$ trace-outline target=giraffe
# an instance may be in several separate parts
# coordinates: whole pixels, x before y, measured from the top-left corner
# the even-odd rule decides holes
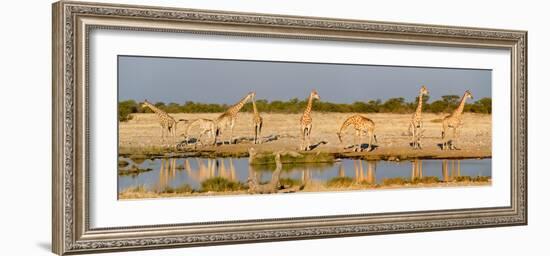
[[[165,141],[165,137],[169,134],[172,138],[172,140],[175,140],[176,135],[176,131],[177,121],[172,117],[146,100],[142,103],[142,108],[148,107],[150,109],[156,114],[159,120],[159,123],[161,127],[161,137],[163,142]],[[168,132],[168,134],[165,133]]]
[[[465,104],[467,99],[473,99],[473,96],[468,89],[464,94],[457,108],[453,112],[453,113],[443,118],[442,125],[442,150],[451,149],[457,149],[454,144],[454,142],[457,138],[457,129],[462,126],[462,115]],[[449,128],[453,128],[453,140],[445,141],[446,136]]]
[[[309,149],[310,143],[310,137],[312,126],[312,118],[311,116],[313,100],[315,99],[320,100],[320,96],[318,94],[316,90],[312,90],[309,96],[307,106],[300,120],[301,129],[302,137],[302,141],[300,149],[303,150],[307,151]]]
[[[261,132],[263,124],[263,119],[258,112],[256,104],[255,99],[252,100],[253,107],[253,111],[254,111],[253,115],[254,133],[255,131],[254,140],[254,144],[261,144]]]
[[[423,129],[422,111],[423,99],[423,95],[429,95],[429,92],[425,86],[421,86],[418,98],[418,104],[415,112],[413,115],[411,120],[409,124],[409,133],[412,137],[411,140],[411,144],[414,149],[422,149],[421,142],[421,137]]]
[[[245,104],[248,101],[255,97],[255,92],[250,92],[238,102],[230,107],[215,120],[216,125],[214,141],[213,145],[217,145],[217,140],[223,130],[224,130],[228,125],[230,129],[229,144],[232,144],[233,136],[233,130],[235,123],[237,115],[240,110]]]
[[[344,121],[337,135],[341,144],[342,142],[342,134],[349,126],[353,126],[356,132],[355,139],[356,140],[358,136],[360,140],[358,146],[354,151],[362,151],[361,144],[362,143],[361,138],[365,135],[369,135],[369,140],[367,150],[374,150],[372,143],[374,138],[375,143],[378,141],[374,132],[375,128],[375,123],[370,119],[361,115],[357,114],[349,117]],[[355,145],[355,140],[354,143]]]
[[[191,130],[194,126],[198,125],[199,129],[200,130],[199,135],[195,144],[195,149],[197,145],[197,144],[202,142],[201,141],[201,137],[206,134],[209,138],[213,137],[215,133],[215,124],[214,120],[203,118],[197,118],[199,119],[190,120],[188,125],[186,131],[183,135],[185,136],[187,142],[189,139],[189,135]]]

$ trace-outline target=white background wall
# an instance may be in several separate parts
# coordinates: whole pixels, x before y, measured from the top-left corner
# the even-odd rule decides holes
[[[547,96],[550,92],[550,80],[547,75],[549,67],[547,59],[550,55],[550,38],[547,26],[550,20],[544,1],[493,1],[465,0],[453,2],[421,0],[409,1],[353,1],[349,0],[327,1],[286,0],[228,1],[171,1],[117,0],[116,2],[209,9],[376,20],[528,30],[529,64],[529,226],[360,237],[222,246],[124,253],[120,255],[342,255],[389,254],[426,255],[499,255],[520,254],[547,255],[548,229],[550,225],[550,199],[549,172],[544,160],[548,138],[544,136],[548,130]],[[31,1],[7,1],[2,4],[0,51],[0,114],[0,193],[2,205],[0,212],[0,234],[1,238],[0,255],[50,255],[51,211],[51,127],[51,20],[50,1]]]

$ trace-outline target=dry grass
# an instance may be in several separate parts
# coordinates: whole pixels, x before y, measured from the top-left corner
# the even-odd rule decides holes
[[[328,192],[341,191],[364,190],[376,190],[409,188],[433,188],[456,187],[481,186],[487,186],[491,185],[491,179],[487,177],[482,179],[473,179],[469,181],[436,182],[428,178],[427,183],[411,182],[403,178],[397,178],[387,182],[389,184],[372,184],[365,182],[361,182],[357,183],[353,182],[350,183],[342,179],[329,186],[326,182],[310,181],[301,192]],[[197,196],[230,195],[246,195],[248,193],[244,187],[238,190],[228,190],[201,192],[182,189],[169,189],[159,192],[147,191],[142,185],[137,187],[129,188],[119,193],[119,199],[131,199],[154,198],[180,197]]]

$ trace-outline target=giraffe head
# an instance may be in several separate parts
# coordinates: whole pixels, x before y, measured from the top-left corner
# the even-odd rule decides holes
[[[429,92],[427,88],[425,87],[427,86],[422,85],[420,89],[420,93],[423,95],[429,95]]]
[[[342,136],[341,132],[338,132],[336,133],[340,143],[342,143],[343,142],[342,137]]]
[[[315,89],[311,91],[310,96],[313,100],[314,99],[320,100],[320,97]]]
[[[473,99],[473,96],[471,92],[469,91],[471,90],[466,90],[465,95],[466,98]]]
[[[151,104],[146,98],[143,103],[141,105],[142,108],[144,108],[148,106],[148,105],[152,105]]]
[[[245,98],[245,101],[251,100],[255,99],[255,95],[256,95],[254,91],[250,91],[252,92],[249,92]]]

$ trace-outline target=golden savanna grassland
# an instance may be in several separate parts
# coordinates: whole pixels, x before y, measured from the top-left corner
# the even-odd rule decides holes
[[[355,113],[326,113],[312,112],[313,126],[311,134],[311,144],[320,144],[311,152],[325,152],[341,154],[352,156],[361,156],[366,159],[425,158],[482,158],[491,156],[492,116],[487,114],[463,113],[463,123],[455,143],[459,150],[442,151],[438,145],[441,141],[441,121],[445,114],[435,114],[427,113],[423,114],[424,128],[422,143],[423,150],[415,150],[409,145],[410,139],[408,131],[408,125],[412,114],[374,113],[364,115],[373,120],[376,125],[377,142],[373,151],[353,152],[345,147],[354,144],[354,128],[349,127],[344,138],[344,143],[339,142],[336,133],[345,119]],[[264,121],[262,136],[277,135],[278,139],[259,145],[253,145],[251,141],[244,140],[237,144],[217,146],[210,145],[213,141],[211,137],[203,136],[203,142],[208,145],[199,146],[195,149],[192,145],[180,148],[185,151],[202,151],[225,155],[236,154],[246,154],[251,146],[260,152],[283,150],[298,150],[301,139],[299,121],[301,114],[261,113]],[[133,114],[132,120],[119,123],[119,153],[123,154],[171,152],[174,148],[166,147],[160,137],[160,128],[157,115],[150,113]],[[254,133],[251,113],[239,113],[234,129],[234,138],[251,138]],[[179,113],[171,114],[176,120],[183,119],[191,120],[198,118],[215,119],[221,113],[199,113],[193,114]],[[177,133],[177,142],[183,141],[184,137],[180,135],[184,132],[186,127],[185,123],[179,123]],[[196,137],[199,131],[193,128],[190,132],[190,137]],[[226,141],[229,134],[226,130],[221,139]]]

